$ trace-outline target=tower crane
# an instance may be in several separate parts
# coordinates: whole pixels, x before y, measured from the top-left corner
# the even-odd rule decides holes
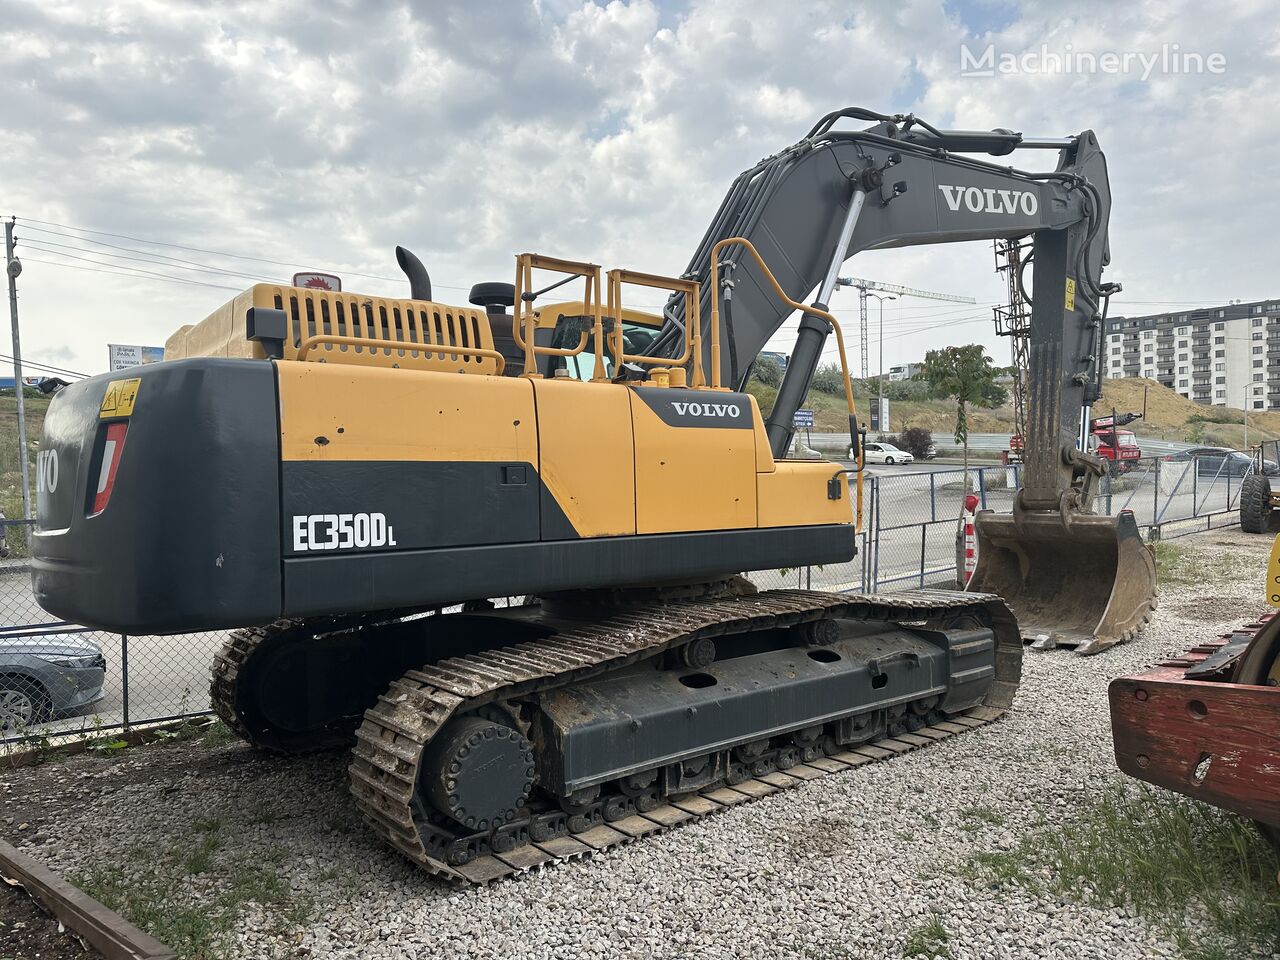
[[[836,285],[856,287],[859,292],[859,302],[861,369],[861,377],[865,380],[869,376],[868,363],[868,323],[867,300],[870,292],[882,292],[902,296],[940,301],[972,304],[977,303],[973,297],[939,293],[916,288],[853,277],[838,277]]]

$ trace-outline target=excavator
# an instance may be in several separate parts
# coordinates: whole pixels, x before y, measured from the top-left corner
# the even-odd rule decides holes
[[[1088,485],[1106,466],[1078,447],[1096,380],[1110,199],[1104,158],[1093,132],[1042,140],[1007,131],[941,130],[915,117],[850,108],[828,114],[800,140],[737,177],[680,278],[530,253],[517,255],[514,283],[476,283],[465,307],[438,302],[419,258],[397,247],[410,296],[399,299],[260,283],[168,340],[164,362],[72,383],[53,399],[45,423],[32,571],[37,600],[57,616],[115,632],[153,633],[232,629],[213,666],[212,706],[239,736],[264,749],[293,753],[351,744],[351,793],[371,828],[429,873],[476,884],[650,834],[800,782],[925,745],[995,719],[1010,706],[1021,673],[1021,616],[1112,636],[1142,616],[1141,604],[1097,606],[1094,589],[1138,595],[1153,576],[1123,544],[1136,530],[1088,512]],[[840,326],[829,305],[842,264],[861,249],[1031,235],[1036,249],[1028,483],[1013,519],[986,518],[989,578],[1000,594],[925,590],[883,596],[754,589],[742,571],[850,561],[862,512],[861,440]],[[833,332],[843,371],[855,466],[786,458],[797,410]],[[800,313],[799,332],[775,403],[766,417],[744,388],[753,362],[787,317]],[[974,157],[1019,151],[1053,151],[1056,169],[1033,173]],[[626,306],[636,288],[666,299],[659,313]]]

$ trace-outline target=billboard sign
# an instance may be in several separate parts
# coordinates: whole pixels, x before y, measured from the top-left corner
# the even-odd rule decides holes
[[[331,274],[316,272],[302,272],[293,274],[292,286],[308,289],[314,289],[332,292],[341,292],[341,281],[339,277]]]
[[[799,428],[811,429],[814,425],[814,412],[810,409],[797,409],[794,415],[794,427]]]
[[[159,362],[164,359],[164,348],[152,346],[109,344],[109,370],[114,371],[131,368],[145,364]]]
[[[887,432],[889,428],[889,398],[883,397],[878,399],[872,398],[870,402],[870,431],[875,432]]]

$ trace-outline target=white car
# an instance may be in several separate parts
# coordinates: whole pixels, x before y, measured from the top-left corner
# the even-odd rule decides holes
[[[867,442],[864,446],[864,462],[868,464],[909,464],[915,462],[912,454],[886,442]]]

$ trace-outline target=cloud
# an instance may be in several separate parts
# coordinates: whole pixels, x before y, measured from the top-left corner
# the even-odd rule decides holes
[[[7,149],[0,203],[19,216],[345,272],[349,287],[399,294],[404,284],[353,277],[354,272],[395,277],[391,247],[403,242],[424,257],[443,298],[462,300],[471,282],[508,277],[515,253],[528,249],[660,272],[681,272],[734,175],[801,136],[827,110],[855,103],[892,112],[914,110],[937,123],[973,128],[1003,126],[1054,137],[1093,127],[1108,153],[1115,197],[1110,279],[1123,279],[1131,313],[1154,311],[1153,301],[1269,296],[1268,232],[1276,219],[1277,138],[1267,105],[1276,80],[1280,35],[1266,4],[1237,4],[1210,17],[1190,2],[1149,5],[1031,3],[780,4],[761,0],[696,0],[678,8],[646,2],[512,4],[339,2],[219,5],[191,2],[18,2],[0,24],[0,79],[8,93],[0,127]],[[155,343],[230,297],[232,291],[74,270],[36,260],[92,265],[51,244],[91,247],[31,226],[21,230],[29,263],[21,287],[25,350],[91,372],[105,367],[107,342]],[[1020,54],[1047,48],[1159,50],[1167,42],[1228,57],[1222,75],[1111,76],[1044,73],[961,78],[960,45],[965,42]],[[988,245],[866,253],[850,273],[994,300],[1001,296]],[[886,307],[885,363],[907,360],[945,342],[984,342],[1004,356],[982,306],[957,315],[953,305],[901,301]],[[290,268],[153,247],[209,266],[285,278]],[[100,270],[129,265],[232,287],[249,279],[110,260],[99,246]],[[972,323],[921,328],[925,318],[974,319]]]

